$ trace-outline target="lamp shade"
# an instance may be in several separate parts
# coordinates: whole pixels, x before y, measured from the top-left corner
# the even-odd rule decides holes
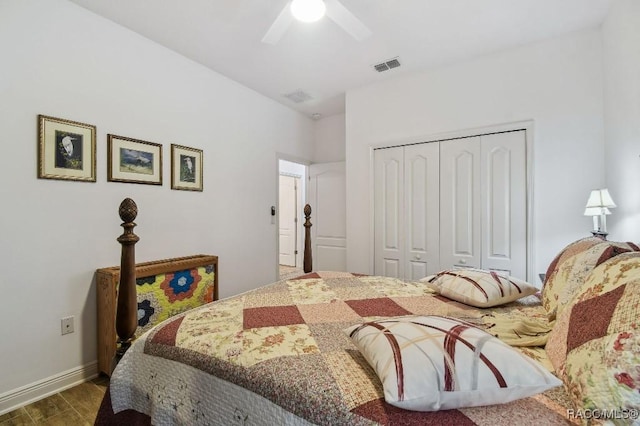
[[[585,210],[584,215],[587,216],[598,216],[602,214],[609,215],[611,214],[611,212],[608,208],[604,207],[587,207]]]
[[[607,188],[601,189],[592,190],[586,205],[586,209],[593,208],[615,208],[616,205],[612,199]],[[585,216],[587,213],[585,210]]]
[[[300,21],[305,22],[314,22],[323,17],[326,11],[326,6],[323,0],[293,0],[290,5],[290,9],[293,16]]]

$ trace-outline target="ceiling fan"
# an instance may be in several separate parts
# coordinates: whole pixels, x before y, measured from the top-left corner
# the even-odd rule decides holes
[[[262,39],[262,43],[272,44],[276,44],[281,38],[294,20],[297,19],[306,22],[312,22],[323,17],[325,13],[332,20],[345,31],[358,41],[362,41],[373,33],[356,17],[337,0],[289,0]]]

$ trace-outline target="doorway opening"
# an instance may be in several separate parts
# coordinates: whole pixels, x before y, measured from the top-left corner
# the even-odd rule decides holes
[[[295,277],[303,274],[303,240],[304,236],[303,225],[303,207],[306,201],[307,165],[279,158],[278,163],[278,210],[277,221],[278,229],[277,236],[278,258],[278,280]]]

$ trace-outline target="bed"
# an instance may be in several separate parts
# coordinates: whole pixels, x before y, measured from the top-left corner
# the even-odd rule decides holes
[[[566,424],[578,421],[568,415],[571,405],[569,397],[551,371],[543,346],[550,329],[546,311],[540,302],[539,294],[515,295],[507,303],[481,308],[448,298],[429,281],[407,282],[392,278],[330,271],[309,272],[294,279],[279,281],[239,295],[210,303],[172,316],[133,340],[136,327],[135,308],[120,309],[121,300],[135,301],[135,284],[123,287],[124,279],[136,280],[131,227],[135,214],[123,215],[123,227],[131,232],[125,241],[118,301],[118,320],[130,326],[117,331],[123,347],[95,424],[274,425],[340,424],[359,425],[435,425]],[[452,330],[481,330],[483,342],[499,336],[499,352],[484,357],[479,344],[472,346],[467,337],[446,344],[451,332],[444,337],[448,353],[466,351],[487,370],[490,379],[475,365],[475,380],[483,384],[502,374],[507,381],[527,370],[525,381],[538,374],[526,395],[519,392],[530,384],[505,384],[486,391],[463,393],[458,387],[464,380],[466,366],[459,358],[453,370],[446,364],[442,385],[437,378],[425,388],[425,380],[414,390],[413,370],[398,372],[398,365],[385,373],[378,369],[386,360],[375,359],[383,352],[368,344],[364,327],[379,327],[386,321],[394,321],[391,326],[421,325],[453,321]],[[406,394],[418,392],[436,393],[438,401],[428,409],[411,407]],[[408,360],[408,354],[392,348],[390,360],[402,353]],[[404,374],[403,388],[396,386],[400,373]],[[309,252],[305,257],[307,270],[312,269]],[[389,341],[389,332],[385,334],[375,342]],[[512,325],[524,323],[529,326],[520,329]],[[309,231],[309,207],[305,227]],[[473,402],[460,404],[460,399]]]

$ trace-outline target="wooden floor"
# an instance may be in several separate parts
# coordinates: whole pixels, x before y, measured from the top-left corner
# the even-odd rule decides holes
[[[33,425],[68,426],[93,425],[101,402],[108,385],[108,378],[102,376],[92,381],[84,383],[0,416],[0,426],[17,425]]]

